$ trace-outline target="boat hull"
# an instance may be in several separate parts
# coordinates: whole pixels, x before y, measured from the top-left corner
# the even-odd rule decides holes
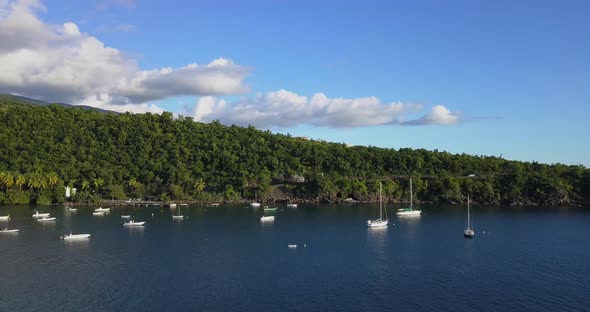
[[[287,204],[287,208],[297,208],[298,206],[298,204]]]
[[[270,222],[274,221],[275,217],[273,216],[262,216],[264,217],[260,217],[260,221],[263,222]]]
[[[250,206],[253,207],[260,207],[261,204],[259,203],[250,203]]]
[[[419,210],[412,210],[410,211],[400,211],[396,212],[396,215],[401,216],[419,216],[421,215],[421,211]]]
[[[40,218],[36,220],[39,222],[52,222],[56,221],[56,218],[54,217],[46,217],[44,218]]]
[[[124,223],[124,226],[144,226],[145,222],[126,222],[128,223]]]
[[[49,217],[50,213],[40,213],[38,214],[33,214],[32,217],[35,218],[39,219],[40,218],[44,218]]]
[[[386,227],[388,224],[388,220],[368,220],[367,223],[368,227],[372,228],[381,227]]]
[[[465,230],[464,233],[464,238],[471,239],[474,237],[475,233],[473,230]]]
[[[10,220],[10,216],[0,216],[0,221],[6,221]]]
[[[19,231],[19,229],[3,229],[5,230],[0,230],[0,233],[18,233]]]
[[[92,235],[90,234],[70,234],[72,235],[67,235],[62,238],[65,240],[78,240],[87,239]]]

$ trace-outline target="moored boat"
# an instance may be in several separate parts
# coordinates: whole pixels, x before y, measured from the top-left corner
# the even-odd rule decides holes
[[[0,229],[0,233],[18,233],[19,231],[19,229],[11,229],[5,228],[1,230]]]
[[[422,211],[418,209],[414,209],[413,204],[413,195],[412,182],[412,178],[410,178],[410,207],[398,209],[398,210],[395,215],[402,216],[420,216],[421,212]]]
[[[138,222],[131,220],[128,222],[126,222],[122,225],[127,226],[144,226],[145,222],[141,221],[143,222]]]
[[[383,208],[382,191],[382,187],[380,182],[379,197],[380,198],[379,205],[379,218],[374,220],[367,220],[367,223],[368,227],[372,228],[377,227],[384,227],[388,225],[387,210]]]
[[[270,222],[274,221],[275,217],[273,216],[262,216],[261,218],[260,216],[260,221],[263,222]]]
[[[39,211],[35,210],[35,213],[31,216],[34,218],[45,218],[50,216],[50,213],[40,213]]]
[[[69,235],[65,235],[61,237],[65,240],[80,240],[89,238],[92,235],[90,234],[74,234],[70,233]]]
[[[40,222],[52,222],[56,221],[56,217],[44,217],[42,218],[38,218],[37,221]]]

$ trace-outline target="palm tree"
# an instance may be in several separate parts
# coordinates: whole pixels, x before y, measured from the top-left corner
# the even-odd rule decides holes
[[[16,177],[15,181],[15,185],[20,189],[22,189],[22,188],[25,184],[26,186],[27,180],[25,176],[26,175],[20,174]]]
[[[206,185],[205,186],[205,182],[201,179],[198,180],[194,182],[194,188],[197,193],[201,193],[204,189]]]
[[[47,187],[47,182],[45,178],[41,173],[37,172],[30,174],[27,182],[27,186],[31,189],[39,190]]]
[[[104,184],[104,180],[101,178],[95,178],[93,182],[94,188],[97,193],[99,193],[100,189]]]
[[[58,175],[54,172],[50,172],[47,176],[46,178],[49,186],[52,187],[53,187],[57,184],[59,180]]]
[[[6,187],[7,189],[11,187],[14,183],[14,178],[10,172],[0,172],[0,183]]]

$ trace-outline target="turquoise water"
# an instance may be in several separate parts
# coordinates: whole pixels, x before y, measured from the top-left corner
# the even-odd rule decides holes
[[[392,225],[384,229],[368,229],[365,221],[378,213],[375,206],[351,205],[310,205],[292,209],[280,205],[274,222],[262,224],[257,220],[263,210],[239,206],[205,207],[201,206],[181,207],[188,219],[173,222],[169,208],[118,207],[105,217],[92,216],[92,208],[80,208],[77,214],[66,213],[63,207],[37,208],[57,216],[56,224],[42,224],[32,220],[33,207],[0,207],[0,215],[11,214],[12,221],[0,223],[0,227],[21,228],[21,234],[0,234],[0,310],[7,311],[256,311],[265,310],[306,311],[469,311],[583,311],[590,307],[590,215],[585,208],[549,208],[473,207],[474,240],[464,240],[465,207],[424,207],[420,218],[390,218]],[[148,222],[144,228],[124,228],[120,214],[133,214],[136,220]],[[58,237],[69,232],[93,234],[89,240],[81,242],[65,242]]]

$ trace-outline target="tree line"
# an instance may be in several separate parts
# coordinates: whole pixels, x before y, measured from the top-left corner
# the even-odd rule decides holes
[[[582,166],[512,161],[492,156],[476,156],[418,149],[392,149],[321,142],[258,130],[253,127],[226,126],[216,122],[204,124],[182,116],[175,119],[171,113],[153,114],[107,113],[55,105],[37,106],[0,98],[0,204],[43,204],[65,202],[64,186],[77,188],[76,195],[69,200],[84,202],[98,201],[102,198],[144,198],[168,200],[249,200],[253,199],[328,202],[339,202],[350,198],[369,201],[376,200],[380,182],[383,187],[385,200],[399,202],[409,200],[409,177],[413,178],[415,197],[422,201],[437,203],[464,202],[468,192],[474,202],[485,204],[525,204],[558,205],[587,203],[590,192],[590,170]]]

